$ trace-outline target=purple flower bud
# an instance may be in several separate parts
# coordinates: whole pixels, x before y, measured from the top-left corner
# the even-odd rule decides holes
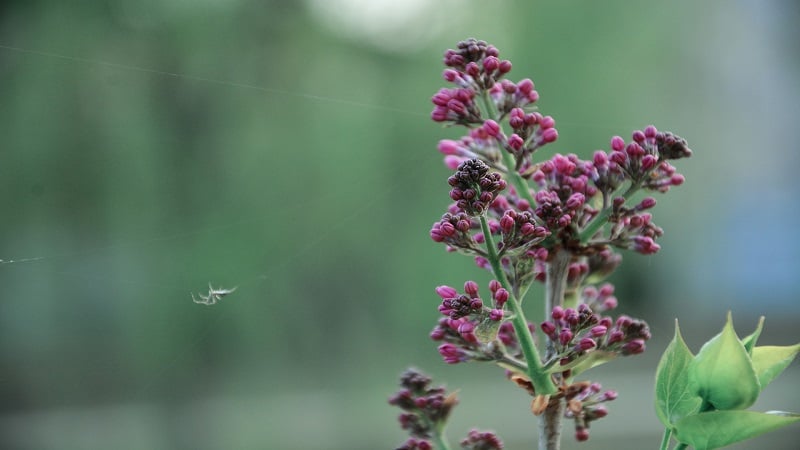
[[[455,364],[461,362],[467,361],[468,359],[467,355],[464,352],[454,345],[450,343],[444,343],[438,347],[438,351],[444,360],[448,364]]]
[[[562,329],[559,335],[559,341],[562,345],[566,346],[572,339],[573,337],[573,333],[568,329]]]
[[[465,72],[469,75],[474,78],[477,78],[480,74],[480,70],[478,66],[475,62],[469,62],[465,67]]]
[[[508,73],[512,69],[512,65],[510,61],[508,60],[504,60],[500,62],[498,69],[498,71],[502,74]]]
[[[608,415],[608,409],[604,406],[598,406],[591,410],[591,415],[593,419],[597,419],[605,417]]]
[[[508,139],[508,144],[513,150],[518,151],[522,148],[524,144],[524,140],[519,136],[516,134],[512,134]]]
[[[435,288],[436,293],[443,299],[448,299],[458,297],[458,292],[453,288],[449,286],[443,285]]]
[[[608,157],[606,153],[603,151],[599,150],[594,153],[593,158],[593,164],[594,162],[595,166],[599,166],[602,167],[607,165],[608,163]]]
[[[456,170],[460,164],[465,160],[463,159],[465,158],[452,155],[447,155],[444,159],[445,166],[449,169],[452,170]]]
[[[443,72],[443,78],[448,82],[452,83],[459,79],[461,77],[459,73],[455,70],[451,69],[445,69]]]
[[[607,332],[607,327],[602,325],[598,325],[594,327],[591,330],[590,334],[595,338],[604,336]]]
[[[472,297],[477,297],[479,289],[479,288],[476,282],[469,280],[471,281],[466,281],[464,285],[464,291]]]
[[[656,200],[652,197],[645,197],[640,203],[637,208],[638,209],[640,210],[649,209],[655,206],[656,204]]]
[[[644,150],[638,143],[634,142],[628,145],[625,149],[625,151],[630,157],[635,158],[640,157],[645,154]]]
[[[557,140],[558,136],[558,131],[554,128],[548,128],[542,133],[541,140],[542,143],[551,143]]]
[[[527,94],[534,90],[534,84],[531,79],[525,78],[518,83],[518,87],[521,93]]]
[[[625,148],[625,143],[623,139],[619,136],[614,136],[611,140],[610,145],[612,150],[617,151],[621,151]]]
[[[645,137],[649,139],[654,139],[658,133],[656,127],[652,125],[649,125],[645,128],[644,133]]]
[[[494,294],[494,298],[498,305],[498,306],[502,307],[502,305],[506,303],[509,298],[509,294],[507,290],[503,288],[498,288]]]
[[[498,281],[494,279],[490,281],[489,286],[490,291],[494,294],[495,293],[502,287],[501,283]]]
[[[475,233],[477,234],[473,235],[473,239],[476,243],[483,244],[485,241],[485,237],[483,233]]]
[[[527,222],[520,227],[520,233],[523,235],[527,236],[533,234],[535,231],[535,225],[529,222]]]
[[[501,309],[492,309],[489,316],[490,320],[494,321],[498,321],[502,319],[504,314],[503,310]]]
[[[645,140],[645,135],[642,131],[638,130],[637,130],[632,133],[632,139],[637,143],[643,143]]]
[[[438,341],[443,340],[446,334],[446,330],[437,326],[437,327],[432,330],[429,335],[430,338],[435,341]]]
[[[540,327],[543,333],[547,335],[548,336],[552,337],[555,332],[556,328],[555,324],[551,322],[547,321],[541,323]]]
[[[610,296],[605,299],[602,304],[604,309],[607,310],[615,309],[618,305],[618,301],[616,297]]]
[[[554,306],[552,309],[551,313],[551,317],[556,321],[560,320],[564,317],[565,313],[563,308],[559,306]]]
[[[572,308],[567,308],[564,312],[564,320],[571,325],[577,325],[580,319],[579,316],[578,312]]]
[[[494,120],[488,119],[483,123],[483,128],[489,136],[493,137],[497,137],[500,133],[500,126]]]
[[[648,154],[643,157],[641,163],[641,168],[646,171],[649,170],[655,166],[657,162],[657,158],[655,156],[651,155]]]
[[[609,335],[608,342],[606,343],[611,344],[622,341],[624,337],[624,333],[622,331],[618,330],[613,330]]]
[[[513,218],[512,218],[507,214],[501,218],[500,222],[500,226],[501,230],[505,233],[510,233],[513,229],[515,225],[515,222]]]
[[[573,210],[578,208],[584,204],[585,198],[583,194],[579,193],[573,193],[568,199],[566,203],[566,207]]]
[[[587,351],[596,348],[597,346],[596,342],[592,339],[587,337],[586,338],[582,338],[579,342],[577,348],[581,351]]]
[[[456,141],[452,140],[441,140],[438,145],[438,149],[442,154],[449,155],[456,155],[460,153],[460,147]]]
[[[622,355],[630,355],[639,354],[645,351],[645,344],[643,340],[639,339],[635,339],[625,344],[622,349]]]
[[[617,392],[613,390],[609,390],[605,392],[599,397],[598,401],[602,402],[605,401],[611,401],[615,400],[618,396]]]
[[[488,56],[490,57],[485,58],[483,62],[484,71],[487,73],[491,73],[498,69],[500,62],[497,57],[492,56]]]
[[[589,430],[586,428],[576,428],[575,435],[575,439],[580,442],[588,441],[589,437]]]
[[[461,337],[465,337],[473,332],[475,327],[473,323],[467,320],[463,320],[458,326],[458,330],[457,331],[463,336]]]

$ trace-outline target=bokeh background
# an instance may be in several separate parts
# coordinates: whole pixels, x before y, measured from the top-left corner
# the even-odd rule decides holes
[[[800,5],[795,1],[566,2],[425,0],[115,0],[80,2],[17,0],[0,3],[0,325],[0,449],[392,449],[404,439],[387,401],[403,368],[414,364],[460,392],[462,401],[448,432],[455,439],[473,426],[497,430],[511,449],[531,448],[536,424],[528,412],[529,397],[504,380],[498,368],[476,365],[445,366],[427,336],[437,317],[434,286],[474,279],[485,285],[489,275],[430,241],[427,231],[448,204],[446,177],[435,143],[461,134],[429,121],[430,97],[441,85],[441,53],[468,36],[487,39],[514,63],[511,79],[533,78],[540,93],[540,110],[555,117],[561,138],[543,154],[575,152],[584,157],[650,122],[687,138],[696,155],[677,164],[688,182],[660,200],[654,219],[666,230],[658,256],[629,255],[614,277],[622,312],[648,319],[655,335],[646,355],[616,362],[588,374],[621,394],[608,418],[594,425],[590,444],[575,444],[567,427],[564,448],[656,448],[662,433],[652,407],[653,372],[678,318],[693,350],[721,329],[726,311],[733,310],[739,334],[749,334],[761,313],[768,317],[761,343],[783,345],[798,342],[798,194],[800,94]],[[765,391],[755,409],[800,410],[797,363]],[[733,448],[795,449],[800,432],[797,426]],[[239,289],[213,308],[193,304],[190,293],[206,292],[208,284]]]

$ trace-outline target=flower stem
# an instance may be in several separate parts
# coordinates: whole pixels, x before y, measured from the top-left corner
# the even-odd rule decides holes
[[[494,276],[510,294],[509,304],[513,313],[511,320],[527,364],[527,374],[533,384],[537,395],[549,395],[558,391],[549,374],[545,372],[531,334],[519,300],[514,294],[513,290],[505,273],[502,269],[500,260],[497,254],[497,250],[487,221],[484,216],[480,216],[480,221],[488,253],[488,259],[492,267]]]
[[[660,450],[668,450],[670,440],[672,432],[670,428],[665,428],[660,448]]]
[[[553,401],[549,403],[543,414],[540,416],[539,429],[539,450],[559,450],[561,438],[561,419],[564,413],[565,404],[562,398],[557,401]]]
[[[566,250],[556,248],[551,260],[547,262],[546,273],[546,286],[544,315],[545,319],[550,318],[554,306],[563,306],[569,265],[572,255]],[[539,450],[556,450],[560,449],[561,425],[565,405],[562,398],[549,403],[545,411],[540,418],[540,429]],[[556,353],[555,346],[551,339],[545,336],[546,346],[545,359],[549,361]]]
[[[433,439],[438,450],[450,450],[448,442],[444,434],[444,430],[437,430],[433,434]]]
[[[500,148],[500,152],[502,156],[504,165],[506,166],[506,174],[509,180],[514,187],[518,195],[525,199],[531,205],[535,205],[536,203],[528,187],[527,183],[515,168],[516,166],[513,155],[505,149]],[[488,117],[494,120],[498,120],[499,116],[492,103],[489,97],[488,91],[484,90],[481,93],[480,99]]]
[[[587,242],[606,222],[608,217],[613,209],[613,205],[609,205],[599,212],[597,216],[593,218],[586,228],[580,232],[579,236],[580,242]],[[632,183],[622,195],[622,197],[626,200],[641,187],[641,183]]]

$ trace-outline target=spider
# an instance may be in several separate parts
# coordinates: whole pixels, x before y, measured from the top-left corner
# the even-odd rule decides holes
[[[197,304],[210,305],[214,305],[224,297],[230,294],[238,288],[236,287],[229,289],[219,288],[215,290],[209,282],[209,290],[207,295],[198,294],[199,299],[195,297],[194,293],[191,293],[192,298],[193,302]]]

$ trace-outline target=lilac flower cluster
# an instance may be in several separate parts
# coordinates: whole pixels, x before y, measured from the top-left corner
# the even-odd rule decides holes
[[[539,148],[548,143],[554,142],[558,137],[554,119],[535,111],[529,111],[540,97],[533,83],[528,77],[516,83],[503,78],[511,69],[511,62],[498,59],[499,53],[497,49],[483,41],[469,39],[459,43],[458,48],[445,52],[444,63],[448,68],[442,73],[445,81],[455,84],[457,88],[441,90],[431,99],[435,106],[431,116],[434,121],[463,125],[470,127],[480,125],[459,142],[447,140],[440,142],[439,150],[446,155],[445,161],[450,168],[469,158],[479,157],[495,168],[504,172],[515,170],[530,174],[532,168],[531,155]],[[497,113],[499,118],[507,118],[513,132],[507,136],[497,122],[491,118],[484,120],[475,98],[481,99]],[[506,167],[502,161],[500,149],[513,155],[514,167]]]
[[[402,428],[410,433],[411,437],[400,449],[416,449],[423,450],[432,448],[429,441],[437,430],[445,423],[452,409],[459,402],[454,394],[447,394],[444,387],[431,387],[431,378],[413,369],[408,369],[401,376],[400,383],[401,389],[389,398],[389,404],[399,407],[404,412],[399,415],[399,421]]]
[[[625,356],[642,353],[645,349],[645,342],[651,337],[647,323],[622,315],[615,322],[611,317],[597,315],[587,304],[582,303],[576,309],[557,306],[553,308],[551,315],[552,320],[545,321],[540,324],[541,329],[553,344],[555,352],[553,359],[561,365],[566,366],[591,352],[598,351],[609,355],[618,354]],[[616,302],[610,297],[606,297],[608,303],[601,306],[608,306]]]
[[[499,173],[489,173],[489,166],[478,159],[471,159],[463,162],[459,165],[455,174],[448,178],[448,183],[452,188],[450,192],[450,198],[455,201],[458,209],[471,216],[477,216],[483,213],[493,201],[497,193],[506,188],[506,182],[501,177]]]
[[[588,440],[589,423],[608,414],[603,403],[617,397],[613,391],[602,392],[599,384],[573,379],[584,370],[617,357],[642,353],[651,334],[645,322],[623,315],[615,319],[604,314],[619,305],[612,285],[601,281],[618,267],[622,258],[613,249],[628,249],[643,254],[655,254],[660,248],[656,241],[664,231],[654,223],[650,210],[657,204],[655,198],[635,196],[642,191],[665,193],[685,180],[669,162],[693,154],[684,139],[651,126],[633,132],[629,143],[617,135],[611,139],[609,151],[597,150],[589,161],[572,154],[556,154],[542,162],[535,162],[532,156],[544,146],[559,140],[554,118],[536,111],[539,93],[529,78],[516,82],[506,79],[513,65],[499,58],[499,50],[483,41],[467,39],[445,53],[443,79],[453,86],[440,89],[433,97],[432,120],[468,128],[467,134],[456,140],[440,140],[438,147],[448,168],[456,172],[448,178],[450,203],[446,213],[430,229],[431,240],[445,244],[448,251],[456,251],[473,256],[478,266],[491,272],[490,295],[481,297],[477,283],[467,280],[462,292],[448,286],[436,287],[441,317],[429,336],[439,344],[438,351],[447,364],[475,361],[493,362],[506,369],[508,376],[534,396],[532,411],[544,417],[543,437],[560,436],[560,416],[575,421],[576,440]],[[440,421],[426,405],[434,400],[418,400],[444,395],[438,391],[407,387],[389,401],[407,411],[401,417],[401,425],[413,435],[403,449],[424,449]],[[538,317],[540,341],[537,345],[534,325],[526,319],[522,303],[533,280],[546,283],[545,314]],[[461,446],[473,450],[502,448],[502,443],[492,434],[473,430]]]
[[[588,440],[590,423],[595,420],[605,417],[609,413],[603,403],[617,399],[617,391],[609,390],[601,392],[602,388],[600,384],[583,381],[575,383],[571,385],[562,392],[567,405],[564,415],[565,418],[574,420],[575,429],[575,437],[577,441],[584,441]]]
[[[511,376],[512,380],[534,397],[531,406],[532,412],[536,415],[541,415],[545,410],[562,402],[566,403],[563,417],[574,421],[576,441],[588,441],[590,422],[608,416],[608,411],[603,403],[615,400],[618,392],[611,390],[602,391],[601,383],[585,381],[580,381],[560,386],[558,393],[549,397],[537,396],[529,380],[519,376]]]
[[[482,432],[474,429],[469,432],[467,437],[461,441],[461,448],[467,450],[501,450],[504,448],[503,443],[495,433],[486,431]]]
[[[473,281],[467,281],[464,286],[464,294],[459,294],[456,289],[448,286],[440,286],[436,288],[436,293],[443,299],[438,310],[447,317],[441,318],[429,336],[435,341],[444,341],[437,349],[447,364],[454,364],[471,360],[482,361],[503,360],[503,353],[493,338],[480,340],[476,332],[483,328],[498,330],[505,314],[504,307],[509,298],[509,292],[501,287],[499,282],[492,280],[489,285],[493,307],[486,306],[484,302],[479,296],[479,286]]]
[[[405,412],[400,414],[399,419],[402,428],[410,433],[411,437],[395,450],[431,450],[435,448],[432,441],[440,440],[443,427],[452,410],[458,402],[455,393],[448,394],[443,386],[431,387],[431,378],[414,369],[407,369],[401,376],[400,384],[401,389],[389,398],[389,404],[398,407]],[[495,433],[486,431],[482,432],[474,429],[461,442],[462,448],[468,450],[499,450],[503,449],[502,441]]]

